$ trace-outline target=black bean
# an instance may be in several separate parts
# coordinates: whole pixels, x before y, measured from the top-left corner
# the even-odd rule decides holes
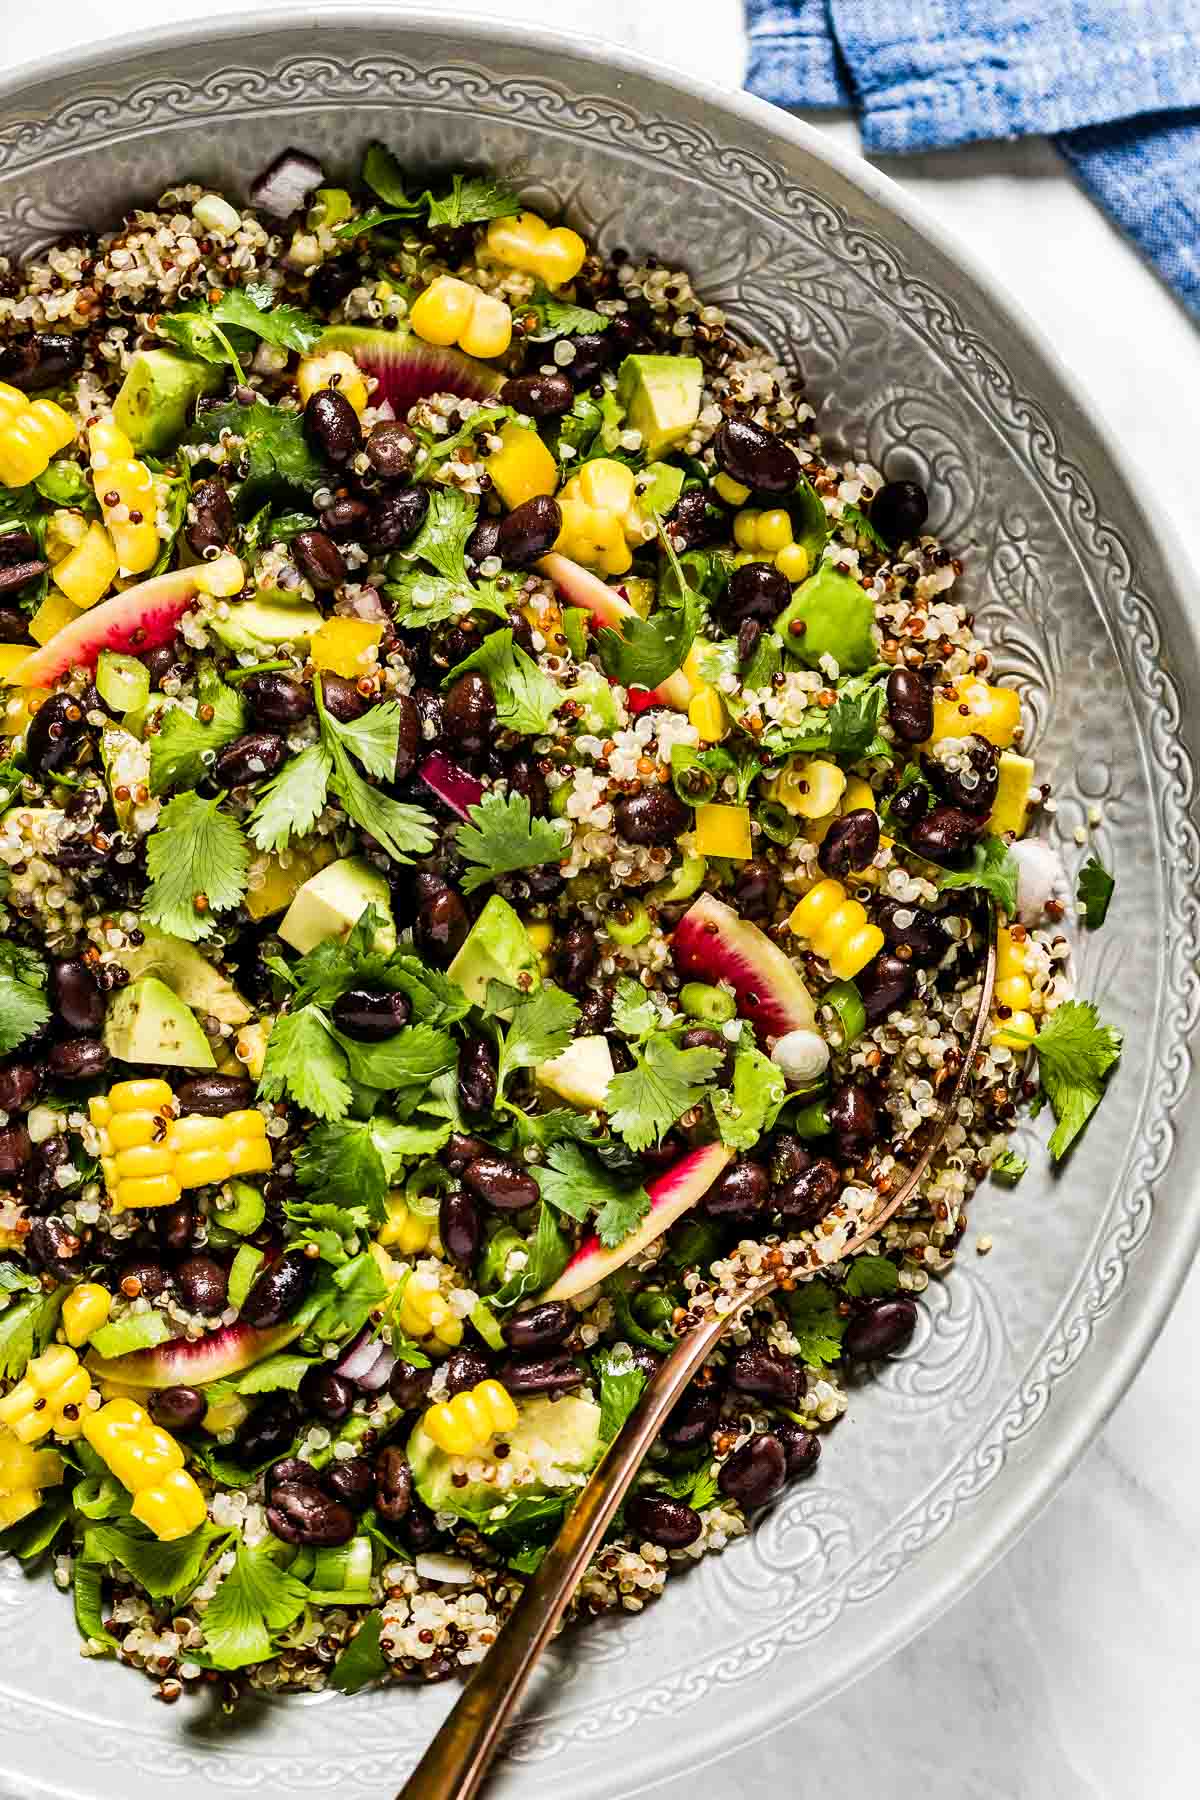
[[[317,592],[331,592],[345,583],[347,572],[345,562],[335,542],[323,530],[305,529],[295,534],[291,541],[291,555],[296,565]]]
[[[10,1114],[26,1108],[34,1101],[39,1088],[40,1076],[37,1069],[27,1064],[12,1064],[0,1069],[0,1110]]]
[[[280,735],[268,732],[247,733],[226,745],[218,754],[212,768],[213,780],[222,788],[252,786],[274,775],[281,767],[289,754],[286,739]]]
[[[0,644],[14,644],[28,641],[28,622],[26,616],[14,608],[0,607]]]
[[[147,1407],[154,1422],[167,1431],[191,1431],[199,1427],[207,1411],[208,1401],[201,1390],[184,1385],[175,1385],[151,1393]]]
[[[341,493],[320,514],[320,523],[324,531],[331,537],[340,542],[360,538],[364,533],[371,510],[364,500]]]
[[[958,766],[952,769],[939,757],[924,758],[925,772],[930,783],[947,803],[973,815],[988,815],[994,804],[998,786],[999,766],[997,749],[979,734],[969,734],[965,740],[968,749]]]
[[[235,528],[235,516],[228,491],[220,480],[209,478],[197,483],[191,493],[185,537],[190,548],[197,557],[202,558],[207,550],[222,550],[231,541]]]
[[[242,1322],[260,1328],[278,1324],[297,1308],[310,1286],[313,1274],[313,1264],[299,1252],[286,1252],[258,1276],[241,1307],[240,1316]]]
[[[413,1410],[424,1404],[433,1375],[432,1367],[419,1367],[403,1360],[398,1360],[392,1369],[389,1379],[389,1393],[394,1402],[405,1411]]]
[[[535,654],[533,638],[533,629],[528,618],[520,611],[510,608],[507,615],[508,628],[513,632],[513,642],[530,655]]]
[[[421,719],[415,700],[409,694],[398,694],[393,697],[398,713],[397,751],[393,778],[398,782],[404,781],[411,775],[417,764],[421,745]]]
[[[237,1431],[232,1449],[235,1459],[244,1465],[252,1465],[276,1456],[292,1443],[301,1422],[301,1409],[295,1396],[289,1393],[272,1393],[259,1403]]]
[[[273,1534],[286,1542],[315,1548],[342,1545],[355,1535],[356,1521],[349,1507],[325,1493],[312,1481],[298,1481],[281,1484],[273,1490],[266,1514],[267,1522]]]
[[[887,717],[897,739],[906,745],[928,740],[933,728],[933,706],[931,686],[918,672],[897,667],[890,673],[886,686]]]
[[[39,776],[49,776],[64,770],[76,755],[87,730],[83,709],[78,700],[66,693],[57,693],[43,703],[35,713],[26,733],[26,759],[32,771]]]
[[[779,894],[779,883],[776,869],[767,859],[758,857],[738,866],[732,901],[740,917],[754,920],[769,919],[773,917]]]
[[[718,1478],[718,1486],[723,1494],[747,1511],[755,1510],[771,1502],[782,1492],[787,1480],[785,1451],[778,1438],[770,1433],[757,1433],[733,1453],[721,1468]]]
[[[71,1081],[90,1080],[102,1074],[109,1064],[109,1052],[102,1043],[87,1038],[74,1038],[52,1046],[46,1059],[51,1073],[61,1079]]]
[[[510,793],[522,794],[529,802],[531,814],[535,816],[545,816],[549,807],[549,793],[545,779],[531,757],[522,751],[508,757],[503,768]],[[528,881],[534,880],[541,872],[536,869],[524,870],[524,878]]]
[[[614,822],[619,833],[631,844],[658,846],[674,844],[680,835],[689,827],[692,817],[691,809],[668,786],[658,784],[636,795],[621,796],[614,805]]]
[[[25,1256],[33,1269],[46,1271],[61,1282],[74,1281],[83,1271],[82,1241],[59,1218],[47,1217],[36,1219],[25,1237],[23,1245]]]
[[[395,1036],[408,1022],[411,1012],[411,1004],[407,996],[399,991],[379,991],[352,987],[334,1001],[331,1011],[335,1026],[346,1035],[358,1041],[379,1042]]]
[[[389,1523],[400,1522],[409,1512],[413,1498],[413,1485],[411,1469],[401,1450],[392,1445],[381,1452],[375,1464],[375,1506],[381,1517]]]
[[[442,1197],[439,1207],[438,1235],[448,1256],[463,1269],[471,1269],[481,1247],[483,1236],[482,1220],[475,1200],[460,1187],[447,1191]]]
[[[743,564],[733,570],[724,593],[714,604],[713,609],[722,628],[731,635],[737,635],[745,622],[753,621],[765,626],[770,626],[790,603],[792,590],[788,579],[770,563],[756,561]]]
[[[773,1183],[780,1185],[811,1166],[814,1157],[805,1142],[792,1132],[781,1131],[776,1133],[771,1146],[769,1170]]]
[[[32,1148],[31,1160],[26,1168],[22,1182],[22,1197],[28,1210],[44,1214],[52,1213],[61,1200],[63,1191],[57,1180],[57,1171],[70,1161],[70,1149],[66,1135],[57,1133]]]
[[[0,1177],[8,1177],[17,1173],[30,1162],[32,1154],[32,1145],[27,1131],[23,1126],[11,1124],[0,1130]]]
[[[365,1456],[356,1456],[344,1459],[331,1461],[320,1474],[321,1485],[333,1498],[360,1512],[372,1500],[374,1488],[374,1473],[370,1462]]]
[[[141,655],[140,660],[147,669],[152,690],[160,690],[164,680],[175,671],[185,666],[185,653],[181,639],[175,637],[171,642]]]
[[[380,421],[371,429],[366,442],[366,454],[375,472],[385,480],[397,480],[409,473],[415,460],[418,444],[412,431],[404,422],[394,421]]]
[[[665,518],[664,523],[679,553],[707,546],[726,536],[728,527],[725,514],[714,504],[707,490],[696,489],[683,495]]]
[[[626,1519],[630,1530],[639,1541],[646,1540],[667,1549],[682,1549],[695,1542],[702,1532],[703,1524],[700,1514],[686,1503],[650,1494],[637,1494],[630,1499],[626,1508]]]
[[[859,974],[855,979],[864,1008],[868,1024],[874,1024],[905,1003],[913,990],[915,983],[915,969],[911,959],[906,961],[890,950],[880,952]]]
[[[475,1350],[458,1350],[448,1356],[442,1366],[446,1394],[450,1396],[470,1390],[491,1377],[492,1371],[486,1358]]]
[[[817,1434],[806,1429],[794,1420],[781,1419],[773,1423],[772,1430],[783,1446],[786,1463],[786,1472],[789,1479],[809,1475],[815,1470],[821,1454],[821,1443]]]
[[[531,498],[508,513],[502,520],[497,541],[497,552],[506,564],[521,569],[529,569],[552,548],[562,528],[562,514],[557,502],[549,496],[539,495]]]
[[[736,644],[736,656],[739,667],[745,667],[756,652],[763,633],[763,624],[758,620],[751,617],[742,621],[738,629]]]
[[[353,1383],[330,1368],[314,1365],[303,1378],[299,1390],[302,1405],[313,1415],[327,1423],[338,1424],[351,1414],[356,1392]]]
[[[373,550],[386,551],[401,547],[413,538],[425,520],[429,504],[429,491],[425,486],[416,485],[386,489],[372,504],[365,531],[366,541]]]
[[[906,949],[910,952],[909,961],[916,965],[928,965],[938,963],[949,948],[950,939],[939,918],[927,909],[908,903],[889,898],[879,901],[874,917],[889,945]]]
[[[702,1210],[710,1217],[749,1218],[763,1211],[771,1195],[771,1180],[763,1164],[748,1157],[739,1157],[726,1167],[703,1197]]]
[[[921,532],[928,514],[928,498],[923,487],[912,481],[894,481],[886,484],[877,492],[870,506],[870,522],[891,549],[895,549],[902,543],[914,540]]]
[[[183,1254],[190,1248],[194,1229],[194,1210],[190,1199],[182,1199],[170,1205],[153,1209],[152,1217],[153,1226],[160,1249],[169,1254],[176,1255]]]
[[[313,306],[323,313],[332,313],[359,282],[361,273],[357,257],[348,255],[326,260],[311,275],[309,285],[309,297]]]
[[[328,462],[335,465],[342,464],[362,448],[362,433],[357,414],[345,396],[332,389],[323,389],[313,394],[307,402],[304,412],[304,426],[307,437],[319,454]]]
[[[415,1554],[427,1549],[437,1541],[438,1534],[433,1515],[414,1494],[408,1513],[400,1523],[399,1534],[402,1542]]]
[[[841,1182],[837,1169],[828,1159],[822,1157],[813,1161],[781,1183],[776,1192],[774,1205],[790,1229],[812,1229],[826,1214],[838,1198]]]
[[[27,393],[65,385],[82,367],[85,340],[82,335],[54,332],[38,332],[5,346],[0,353],[0,380]]]
[[[417,898],[417,909],[413,924],[414,937],[417,949],[439,967],[445,968],[461,947],[470,930],[470,920],[460,896],[445,880],[429,871],[420,871],[413,882]]]
[[[720,1084],[725,1085],[732,1079],[734,1056],[733,1045],[718,1031],[711,1027],[699,1025],[688,1026],[681,1036],[680,1045],[683,1050],[702,1048],[718,1051],[722,1057],[722,1062],[717,1066],[716,1077]]]
[[[16,583],[4,583],[3,572],[13,569],[22,569],[32,561],[38,560],[40,552],[38,542],[31,532],[19,526],[0,530],[0,592]],[[16,619],[26,628],[27,622],[21,613],[5,609],[7,617]],[[18,636],[23,637],[27,635],[27,629],[22,629]]]
[[[614,355],[616,347],[608,332],[577,332],[563,340],[572,346],[575,354],[570,362],[564,366],[564,371],[577,389],[592,385]],[[554,342],[537,345],[545,361],[554,361]]]
[[[471,1036],[466,1039],[460,1048],[458,1061],[457,1090],[460,1109],[468,1119],[477,1120],[489,1114],[494,1106],[497,1088],[497,1071],[494,1051],[489,1041],[481,1036]]]
[[[533,418],[544,419],[559,415],[570,409],[574,400],[574,389],[566,374],[558,373],[550,375],[535,373],[511,378],[505,382],[498,395],[499,402]]]
[[[358,689],[354,682],[346,678],[326,672],[321,673],[321,695],[325,708],[338,722],[347,723],[362,716],[371,703]]]
[[[866,1155],[874,1143],[877,1127],[877,1109],[863,1088],[854,1084],[846,1084],[834,1089],[827,1106],[827,1114],[838,1155],[846,1162],[855,1161]]]
[[[532,1175],[507,1158],[497,1153],[489,1152],[467,1164],[462,1173],[463,1182],[487,1204],[499,1211],[518,1211],[537,1202],[539,1195],[538,1184]]]
[[[478,520],[465,545],[465,554],[477,567],[481,562],[497,553],[501,521],[498,516],[482,515]]]
[[[51,1001],[57,1017],[70,1031],[86,1036],[97,1035],[103,1027],[107,1002],[84,958],[72,958],[53,963],[51,971]]]
[[[35,556],[20,562],[4,559],[5,539],[24,536],[24,533],[5,533],[0,539],[0,593],[15,592],[48,570],[49,564],[42,558]],[[0,639],[7,642],[18,642],[26,637],[28,626],[22,617],[18,635]],[[6,607],[0,614],[0,620],[6,615],[12,616]],[[9,626],[10,634],[13,626]]]
[[[799,1372],[796,1364],[773,1347],[752,1343],[739,1350],[732,1363],[729,1377],[731,1386],[739,1392],[784,1406],[794,1405],[799,1385]]]
[[[183,1302],[191,1312],[209,1317],[219,1314],[227,1304],[228,1272],[213,1258],[204,1254],[197,1254],[181,1262],[176,1269],[176,1277]]]
[[[521,1352],[546,1349],[558,1345],[570,1335],[575,1326],[575,1313],[565,1302],[543,1302],[523,1312],[512,1314],[502,1328],[505,1341],[511,1349]]]
[[[118,1274],[118,1283],[131,1285],[130,1298],[144,1298],[153,1300],[175,1292],[175,1281],[172,1272],[161,1262],[147,1256],[137,1256],[121,1264]]]
[[[795,453],[772,432],[752,421],[729,419],[718,428],[712,444],[718,467],[734,481],[761,493],[784,494],[794,489],[800,479],[800,465]]]
[[[853,1361],[872,1361],[894,1353],[906,1346],[913,1334],[917,1319],[917,1305],[908,1297],[877,1300],[869,1304],[849,1323],[843,1338],[843,1354]]]
[[[497,1378],[511,1394],[564,1393],[580,1386],[583,1381],[583,1373],[579,1366],[567,1352],[539,1357],[508,1361],[497,1371]]]
[[[182,1113],[219,1117],[235,1111],[247,1110],[254,1104],[255,1084],[249,1078],[216,1072],[186,1078],[175,1085],[175,1095]]]
[[[268,1467],[263,1477],[265,1493],[268,1501],[276,1488],[285,1485],[291,1485],[297,1482],[311,1482],[314,1478],[314,1471],[311,1464],[296,1456],[289,1456],[276,1461]]]
[[[614,990],[610,985],[597,989],[588,989],[581,998],[579,1025],[580,1035],[603,1033],[610,1024],[614,999]]]
[[[489,1154],[489,1147],[482,1139],[462,1133],[452,1132],[442,1152],[442,1159],[451,1174],[460,1175],[469,1163],[477,1158]]]
[[[823,872],[834,877],[843,877],[852,872],[867,869],[879,848],[880,830],[878,815],[873,809],[862,807],[845,814],[830,826],[818,850],[818,863]]]
[[[902,787],[891,799],[889,804],[891,817],[905,828],[910,828],[927,813],[930,803],[929,789],[923,781],[913,781]]]
[[[465,754],[480,754],[486,749],[495,729],[496,702],[490,683],[480,674],[472,669],[453,682],[446,694],[443,715],[443,731]]]
[[[276,671],[253,675],[241,683],[241,690],[253,714],[261,723],[279,728],[291,728],[313,711],[312,691],[299,681]]]
[[[599,944],[592,926],[577,920],[569,925],[558,941],[556,947],[556,980],[566,991],[576,996],[581,996],[599,961],[600,953]]]
[[[720,1417],[721,1393],[714,1383],[702,1388],[694,1385],[687,1390],[670,1414],[660,1434],[663,1442],[672,1449],[688,1449],[696,1447],[706,1440]]]
[[[938,805],[910,829],[909,840],[912,850],[936,863],[955,865],[964,861],[982,831],[984,820],[952,806]]]

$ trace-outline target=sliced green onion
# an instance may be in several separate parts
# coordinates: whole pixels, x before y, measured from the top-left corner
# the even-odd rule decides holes
[[[833,1008],[843,1032],[844,1046],[852,1044],[865,1030],[867,1021],[863,1001],[855,983],[850,980],[834,981],[822,996],[822,1001]]]

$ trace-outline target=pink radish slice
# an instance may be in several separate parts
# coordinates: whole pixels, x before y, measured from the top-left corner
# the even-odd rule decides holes
[[[73,667],[93,668],[101,650],[140,654],[169,643],[181,616],[196,603],[199,593],[195,570],[179,570],[141,582],[91,608],[57,632],[42,648],[36,651],[14,672],[22,687],[50,687]]]
[[[288,1323],[262,1330],[236,1322],[198,1340],[176,1339],[151,1349],[108,1360],[90,1356],[85,1360],[89,1371],[95,1380],[107,1380],[125,1387],[155,1389],[176,1385],[199,1386],[236,1375],[291,1343],[305,1327]]]
[[[373,404],[389,403],[395,416],[403,421],[412,405],[433,394],[450,393],[465,399],[484,401],[494,397],[506,379],[504,374],[454,348],[430,345],[410,332],[391,332],[356,326],[335,326],[324,333],[314,354],[338,350],[349,353],[365,373],[373,376],[378,384],[372,395]]]
[[[665,1232],[704,1195],[732,1159],[734,1152],[722,1144],[713,1143],[692,1150],[647,1187],[651,1208],[642,1221],[616,1248],[606,1248],[595,1235],[587,1237],[555,1283],[541,1296],[542,1300],[567,1300],[603,1281]]]
[[[560,553],[552,552],[542,558],[538,566],[573,605],[589,610],[593,627],[608,626],[619,632],[625,619],[639,616],[628,601],[594,574]],[[693,696],[691,683],[682,670],[676,670],[655,688],[630,690],[629,709],[636,713],[658,704],[686,712]]]
[[[708,894],[701,894],[676,926],[672,941],[672,954],[677,970],[686,977],[696,977],[709,982],[726,981],[734,988],[739,1012],[752,1023],[760,1040],[813,1026],[816,1011],[802,977],[784,952],[755,925],[740,918],[732,908]]]
[[[435,794],[461,818],[468,819],[469,808],[481,802],[484,792],[482,782],[440,752],[433,752],[418,769],[418,775]]]

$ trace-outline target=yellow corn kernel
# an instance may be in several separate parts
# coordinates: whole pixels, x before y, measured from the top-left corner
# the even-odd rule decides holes
[[[52,569],[52,577],[55,584],[77,608],[86,609],[99,601],[109,588],[120,567],[120,561],[112,539],[100,523],[92,521],[82,542]]]
[[[89,1445],[134,1497],[132,1513],[164,1542],[187,1534],[201,1523],[205,1515],[204,1501],[192,1477],[184,1469],[184,1453],[174,1437],[153,1423],[141,1405],[133,1399],[118,1396],[84,1417],[82,1431]]]
[[[865,909],[859,902],[850,898],[843,884],[831,877],[818,883],[795,907],[789,919],[790,930],[808,940],[813,953],[827,961],[837,979],[851,979],[883,948],[883,932],[869,922]]]
[[[1028,1048],[1028,1039],[1036,1033],[1036,1023],[1029,1009],[1033,998],[1033,989],[1028,974],[1028,958],[1024,938],[1017,938],[1009,927],[1000,927],[997,933],[996,974],[993,1005],[1006,1007],[1010,1015],[1002,1020],[996,1018],[991,1041],[993,1045],[1002,1046],[1021,1052]]]
[[[423,1217],[409,1207],[401,1191],[393,1189],[385,1200],[387,1220],[377,1233],[377,1243],[390,1249],[396,1249],[404,1255],[413,1255],[428,1248],[436,1235],[437,1221],[435,1217]]]
[[[364,378],[355,360],[345,351],[334,350],[323,354],[302,359],[297,370],[298,393],[304,406],[316,392],[331,388],[346,399],[357,415],[361,416],[368,403],[368,394]]]
[[[435,1347],[453,1348],[462,1340],[462,1324],[438,1288],[421,1275],[413,1275],[406,1283],[397,1312],[398,1321],[407,1333],[417,1339],[432,1339]]]
[[[617,574],[626,572],[632,562],[631,548],[644,542],[644,519],[636,503],[635,475],[631,469],[611,458],[598,458],[590,462],[564,484],[557,498],[562,516],[562,527],[554,548],[586,566]]]
[[[81,616],[81,609],[62,593],[50,590],[29,621],[29,633],[39,645],[45,645],[65,626]]]
[[[466,1455],[482,1448],[499,1432],[512,1430],[519,1417],[518,1411],[506,1389],[497,1380],[489,1379],[477,1384],[473,1389],[454,1395],[451,1400],[430,1407],[423,1418],[423,1429],[435,1444],[448,1454]]]
[[[439,274],[413,304],[410,316],[413,332],[427,342],[442,345],[456,344],[468,354],[482,359],[501,356],[509,348],[512,334],[512,313],[505,302],[456,277]]]
[[[1011,747],[1020,719],[1020,699],[1015,689],[993,686],[981,680],[959,680],[951,686],[935,688],[933,706],[933,730],[928,741],[931,745],[946,739],[963,737],[976,733],[986,738],[1001,750]]]
[[[713,483],[714,489],[727,504],[738,507],[742,506],[751,493],[751,489],[737,482],[723,471],[717,475]]]
[[[525,211],[515,216],[495,219],[489,225],[486,236],[486,248],[491,257],[504,265],[537,276],[547,288],[558,288],[574,280],[586,258],[586,244],[580,235],[566,227],[551,228],[536,213]]]
[[[44,399],[30,401],[26,395],[5,383],[0,383],[0,485],[14,488],[24,486],[45,472],[53,456],[73,442],[76,428],[69,415],[54,402]]]
[[[718,743],[727,733],[729,728],[724,708],[718,691],[706,683],[691,699],[688,709],[688,721],[699,733],[702,739],[710,743]]]
[[[810,571],[810,557],[804,546],[792,542],[780,549],[774,557],[774,564],[777,570],[784,575],[787,580],[794,585],[806,579]]]
[[[708,803],[697,806],[695,816],[695,850],[699,855],[724,857],[734,860],[748,860],[752,855],[752,844],[750,814],[748,806],[720,803]]]
[[[555,941],[555,933],[552,925],[545,921],[529,921],[525,927],[527,936],[535,951],[540,955],[546,954],[552,947]]]
[[[43,1489],[57,1484],[63,1479],[64,1463],[55,1451],[35,1450],[6,1428],[0,1427],[0,1529],[6,1529],[35,1510],[41,1501]]]
[[[69,1345],[78,1349],[107,1321],[114,1296],[98,1283],[86,1282],[75,1287],[67,1296],[63,1304],[61,1318]]]
[[[195,583],[201,593],[218,598],[229,598],[239,593],[246,585],[246,576],[242,563],[237,556],[227,553],[199,565],[193,572]]]
[[[7,1427],[22,1443],[32,1443],[53,1431],[63,1438],[78,1435],[85,1401],[92,1388],[90,1376],[81,1366],[74,1349],[61,1345],[53,1345],[28,1363],[23,1377],[0,1402],[0,1425]]]
[[[157,500],[154,479],[146,465],[136,458],[131,440],[113,422],[101,422],[89,428],[88,438],[94,488],[105,527],[109,533],[122,568],[130,573],[144,573],[156,560],[160,543],[156,524]]]
[[[183,1468],[172,1471],[154,1486],[142,1488],[133,1499],[130,1512],[161,1541],[171,1541],[188,1535],[205,1521],[207,1510],[202,1493],[192,1476]]]
[[[224,1181],[240,1175],[268,1172],[273,1164],[264,1116],[256,1110],[237,1111],[216,1119],[198,1115],[174,1118],[173,1093],[166,1081],[144,1080],[116,1084],[107,1094],[89,1102],[90,1117],[99,1132],[102,1174],[118,1211],[173,1204],[183,1189]]]
[[[777,775],[762,785],[765,796],[783,806],[791,815],[810,819],[824,819],[835,811],[846,789],[846,776],[837,764],[818,758],[792,758]]]
[[[310,656],[315,668],[331,672],[348,679],[357,679],[374,670],[378,662],[378,648],[383,632],[383,623],[344,617],[334,617],[325,621],[310,641]]]
[[[536,496],[553,494],[557,483],[557,467],[551,453],[535,431],[515,425],[510,420],[500,429],[501,448],[487,458],[486,469],[505,506],[511,510]]]
[[[126,1113],[151,1109],[159,1109],[173,1102],[174,1094],[168,1083],[160,1078],[133,1079],[116,1084],[107,1092],[107,1103],[113,1113]]]
[[[1031,792],[1036,771],[1033,761],[1010,751],[1001,751],[999,759],[997,792],[988,823],[989,832],[997,836],[1010,833],[1019,838],[1027,828],[1031,802]]]

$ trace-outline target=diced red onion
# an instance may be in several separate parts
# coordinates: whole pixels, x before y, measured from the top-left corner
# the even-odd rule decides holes
[[[438,751],[431,754],[418,770],[419,776],[442,801],[461,818],[468,819],[468,808],[481,802],[484,792],[482,782]]]
[[[339,1359],[335,1365],[335,1372],[356,1383],[375,1365],[382,1347],[381,1340],[375,1338],[365,1326],[350,1347]]]
[[[252,184],[249,191],[251,205],[277,219],[286,220],[306,204],[310,195],[323,181],[323,171],[320,164],[310,157],[294,150],[286,150]]]

